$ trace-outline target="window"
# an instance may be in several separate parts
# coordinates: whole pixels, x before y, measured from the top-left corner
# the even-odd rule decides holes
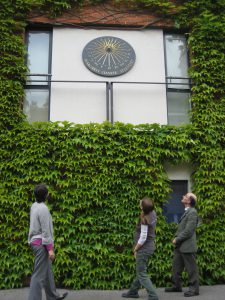
[[[188,187],[188,181],[186,180],[175,180],[171,182],[172,193],[169,196],[168,202],[163,206],[163,215],[165,216],[168,223],[174,222],[178,224],[179,220],[184,212],[184,206],[181,202],[182,197],[187,193]]]
[[[27,78],[23,110],[26,115],[29,122],[42,121],[48,121],[49,117],[49,106],[50,86],[50,82],[47,81],[50,80],[51,64],[50,57],[51,59],[51,31],[47,30],[29,30],[26,35],[27,51],[27,64],[29,71]]]
[[[190,105],[189,101],[190,95],[190,81],[188,77],[188,60],[187,45],[186,40],[184,35],[180,34],[165,34],[165,48],[166,70],[167,94],[168,124],[173,125],[180,125],[189,123],[189,118],[188,113],[190,109]]]

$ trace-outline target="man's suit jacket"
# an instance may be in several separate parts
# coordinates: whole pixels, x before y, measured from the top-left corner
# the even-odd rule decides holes
[[[182,216],[178,224],[178,228],[176,233],[175,235],[177,248],[183,253],[193,253],[197,252],[196,230],[197,225],[198,221],[198,215],[196,209],[192,207],[189,207]]]

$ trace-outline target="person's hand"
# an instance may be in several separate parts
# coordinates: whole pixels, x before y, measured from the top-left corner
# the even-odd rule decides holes
[[[176,245],[176,239],[173,239],[172,243],[175,245]]]
[[[134,251],[133,253],[135,258],[136,258],[137,252],[138,251]]]
[[[52,262],[55,258],[55,255],[53,250],[51,250],[47,253],[49,253],[49,258]]]

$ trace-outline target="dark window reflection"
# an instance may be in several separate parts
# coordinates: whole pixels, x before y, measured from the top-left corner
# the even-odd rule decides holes
[[[163,205],[163,215],[165,216],[168,223],[174,222],[178,224],[179,220],[184,212],[184,207],[182,203],[181,202],[183,195],[187,193],[188,183],[188,181],[184,180],[176,180],[171,182],[171,185],[172,191],[169,196],[168,201],[168,202]]]

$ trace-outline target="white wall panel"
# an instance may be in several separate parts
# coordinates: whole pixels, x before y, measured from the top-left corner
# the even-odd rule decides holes
[[[50,117],[51,121],[63,121],[65,120],[81,124],[89,123],[91,122],[100,123],[106,120],[106,88],[104,83],[100,84],[84,83],[53,83],[52,86],[52,94],[50,107],[51,111]]]
[[[160,30],[129,31],[123,30],[98,30],[94,29],[90,30],[67,28],[54,28],[53,33],[52,80],[117,81],[160,82],[165,82],[164,50],[163,45],[163,32]],[[101,122],[106,120],[106,97],[104,84],[97,84],[57,83],[52,83],[50,110],[50,119],[53,121],[61,121],[66,120],[77,123]],[[146,123],[156,123],[167,124],[166,89],[165,85],[136,85],[114,84],[114,99],[113,103],[114,121],[128,122],[133,124]],[[114,36],[123,39],[127,42],[134,48],[136,55],[136,61],[132,69],[127,73],[117,77],[103,77],[93,73],[85,67],[82,58],[82,52],[85,45],[93,39],[103,36]]]

